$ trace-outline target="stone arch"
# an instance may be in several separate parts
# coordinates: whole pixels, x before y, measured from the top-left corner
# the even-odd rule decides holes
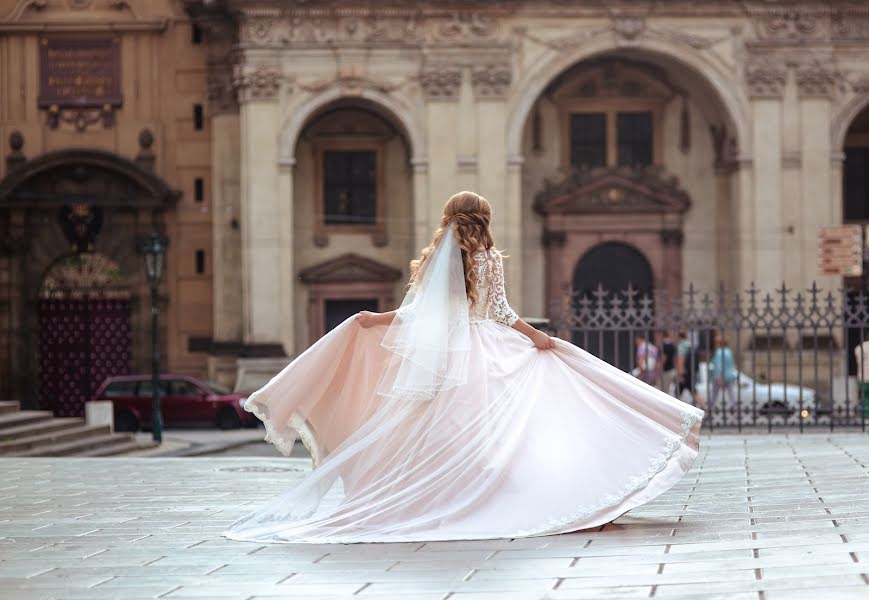
[[[731,85],[723,69],[695,51],[683,46],[677,46],[659,41],[642,39],[632,41],[629,46],[619,45],[612,37],[606,36],[578,46],[567,52],[555,53],[547,59],[539,61],[540,67],[534,69],[514,87],[521,91],[510,103],[507,126],[507,158],[512,161],[520,161],[522,156],[521,148],[523,131],[534,104],[550,83],[560,74],[582,61],[616,52],[629,52],[633,56],[652,61],[658,60],[664,63],[676,64],[687,69],[710,86],[726,111],[729,123],[733,127],[738,147],[743,156],[750,154],[749,110],[746,99],[741,97],[734,91],[737,86]]]
[[[11,349],[14,361],[0,365],[0,380],[7,382],[2,392],[22,400],[24,407],[37,408],[45,401],[39,390],[43,363],[33,358],[42,355],[40,348],[43,331],[40,303],[46,299],[45,278],[52,266],[70,253],[103,255],[110,258],[128,277],[125,285],[99,297],[101,311],[112,303],[129,302],[129,328],[133,341],[130,357],[133,367],[147,364],[150,307],[137,299],[147,297],[147,285],[136,247],[137,238],[155,229],[166,230],[168,216],[181,194],[150,169],[154,156],[132,159],[108,151],[88,148],[71,148],[44,153],[29,160],[20,154],[11,162],[7,156],[8,172],[0,182],[0,237],[5,261],[6,277],[0,288],[0,320],[14,314],[13,326],[0,341]],[[81,295],[82,290],[77,288],[71,296]],[[52,292],[47,299],[58,300]]]
[[[424,165],[427,161],[427,147],[423,128],[414,115],[414,111],[405,103],[392,96],[371,88],[366,87],[350,95],[340,83],[335,83],[309,97],[291,109],[289,116],[284,122],[279,134],[278,151],[278,159],[281,164],[291,165],[295,163],[295,149],[299,136],[304,128],[317,114],[342,100],[354,101],[370,109],[398,127],[410,146],[411,163],[415,165]]]
[[[77,194],[85,196],[92,202],[95,197],[98,204],[134,207],[170,207],[180,196],[180,192],[171,188],[165,181],[149,170],[133,161],[112,152],[97,149],[71,148],[46,153],[17,165],[0,182],[0,207],[37,207],[56,203],[61,197],[58,193],[59,188],[64,189],[63,202],[74,201]],[[100,182],[102,189],[95,188],[93,182]]]
[[[869,93],[863,93],[853,98],[848,102],[837,112],[833,118],[831,126],[831,150],[835,154],[844,152],[844,144],[847,133],[853,121],[861,112],[869,107]]]
[[[618,294],[626,291],[629,285],[643,293],[651,293],[655,284],[655,271],[646,254],[634,244],[624,240],[605,240],[590,247],[577,259],[573,269],[573,286],[575,291],[580,291],[586,289],[578,284],[584,279],[588,279],[587,272],[581,268],[588,269],[590,264],[598,260],[600,256],[618,252],[619,258],[630,258],[625,262],[618,261],[620,268],[615,270],[610,269],[607,275],[613,276],[613,280],[625,279],[626,283],[622,285],[617,284],[613,287],[604,286],[606,291],[612,294]],[[622,269],[623,264],[638,268],[637,272],[630,272],[630,269]],[[632,281],[633,276],[641,276],[642,281]],[[588,281],[592,290],[597,282]]]

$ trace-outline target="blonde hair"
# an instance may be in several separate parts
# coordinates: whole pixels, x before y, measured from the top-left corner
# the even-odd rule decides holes
[[[491,216],[491,206],[485,198],[473,192],[463,191],[453,195],[444,206],[440,226],[436,231],[431,242],[422,252],[420,258],[411,261],[409,286],[414,282],[421,267],[451,224],[455,224],[458,243],[461,249],[463,262],[467,297],[471,306],[477,301],[477,276],[474,267],[473,252],[478,249],[489,249],[495,246],[489,227]]]

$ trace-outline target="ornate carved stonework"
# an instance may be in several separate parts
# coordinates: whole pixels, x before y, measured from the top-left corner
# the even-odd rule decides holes
[[[19,131],[15,130],[10,133],[9,138],[9,143],[10,149],[6,157],[6,162],[7,172],[13,169],[26,161],[26,157],[22,151],[24,144],[24,137]]]
[[[819,61],[813,61],[812,63],[798,66],[796,70],[796,80],[799,92],[801,96],[829,97],[833,95],[841,76],[833,67],[821,64]]]
[[[834,41],[850,42],[857,41],[869,41],[869,12],[865,12],[865,4],[863,14],[846,13],[843,11],[837,11],[833,13],[831,20],[831,33]]]
[[[281,72],[276,68],[263,65],[251,66],[237,65],[232,83],[238,91],[239,100],[243,102],[254,100],[273,100],[277,98],[283,78]]]
[[[454,43],[458,41],[465,45],[492,41],[498,31],[498,19],[481,11],[432,9],[428,11],[412,8],[392,8],[381,10],[362,8],[345,8],[325,9],[313,7],[278,10],[242,9],[241,44],[246,47],[281,47],[349,43],[363,43],[367,45],[417,45],[421,43]]]
[[[617,35],[626,40],[633,40],[639,37],[643,32],[645,28],[645,22],[643,18],[635,16],[616,16],[612,18],[612,29]]]
[[[755,32],[760,43],[768,45],[812,45],[832,43],[846,43],[869,40],[869,11],[858,3],[837,7],[818,2],[814,5],[782,7],[776,6],[749,9],[748,14],[753,20]]]
[[[208,57],[208,68],[206,85],[207,89],[208,109],[210,114],[233,113],[238,111],[237,94],[233,82],[234,78],[233,71],[237,58],[233,47],[238,41],[238,28],[236,23],[230,16],[217,11],[212,11],[201,5],[188,2],[187,9],[191,16],[193,23],[204,32]]]
[[[681,189],[675,176],[667,176],[660,167],[634,168],[621,167],[615,168],[602,167],[591,169],[574,169],[561,181],[555,184],[547,180],[544,189],[535,199],[534,209],[541,214],[659,213],[683,213],[689,209],[691,203],[687,192]]]
[[[462,71],[456,67],[430,67],[423,70],[420,76],[420,83],[427,99],[432,100],[454,100],[458,98],[458,94],[462,79]]]
[[[851,86],[854,91],[858,93],[864,93],[869,92],[869,73],[867,73],[859,76],[851,82]]]
[[[358,94],[362,89],[373,89],[386,94],[390,93],[402,87],[406,82],[406,80],[394,81],[389,81],[376,79],[369,77],[345,76],[340,76],[337,78],[323,78],[310,81],[302,80],[298,80],[294,82],[294,87],[309,92],[317,93],[337,83],[341,88],[345,94],[350,95]]]
[[[759,38],[781,41],[803,41],[811,39],[820,39],[824,37],[825,29],[820,25],[817,13],[803,11],[797,8],[789,8],[780,10],[772,11],[759,15],[755,22],[755,30]]]
[[[475,96],[479,98],[504,98],[510,87],[512,76],[510,65],[482,65],[472,67],[471,78]]]
[[[767,60],[760,60],[758,61],[750,62],[746,67],[745,75],[749,93],[751,97],[758,98],[781,98],[786,81],[786,69],[784,65],[780,65]]]

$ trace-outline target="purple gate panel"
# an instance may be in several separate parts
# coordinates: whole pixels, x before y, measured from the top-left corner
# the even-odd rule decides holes
[[[130,303],[128,299],[80,298],[48,298],[39,300],[40,334],[40,395],[43,406],[50,407],[57,416],[79,417],[84,415],[84,403],[92,398],[98,386],[107,376],[129,374],[131,360]]]

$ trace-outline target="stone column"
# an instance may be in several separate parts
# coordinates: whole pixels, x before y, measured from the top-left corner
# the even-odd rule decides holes
[[[741,269],[741,288],[746,288],[753,282],[763,289],[773,289],[781,284],[784,271],[784,257],[782,249],[783,222],[782,187],[782,98],[788,73],[783,65],[764,62],[749,64],[746,75],[749,91],[752,98],[752,118],[753,176],[749,197],[741,197],[740,207]]]
[[[224,342],[238,341],[242,339],[242,309],[237,291],[237,283],[241,275],[240,247],[239,158],[239,116],[237,112],[226,111],[211,115],[212,140],[211,149],[211,178],[209,187],[212,211],[213,245],[213,308],[214,318],[213,335],[215,341]]]
[[[434,230],[439,224],[443,205],[454,192],[458,191],[455,187],[457,158],[455,141],[457,121],[457,106],[462,80],[462,69],[457,65],[425,65],[420,77],[422,86],[426,97],[426,107],[428,138],[428,153],[429,160],[426,177],[415,169],[415,189],[418,184],[426,184],[426,193],[419,198],[428,197],[424,205],[421,201],[416,205],[422,209],[415,217],[417,230],[415,236],[419,246],[418,250],[429,243]]]
[[[279,334],[285,352],[290,356],[294,356],[308,346],[305,340],[295,340],[294,287],[296,275],[293,257],[293,213],[294,200],[293,195],[293,179],[294,159],[279,164],[277,178],[277,204],[279,228],[278,234],[279,270],[279,307],[281,312]]]
[[[412,167],[412,178],[414,205],[414,220],[413,245],[411,251],[413,258],[417,257],[419,252],[429,243],[433,231],[429,224],[429,210],[430,204],[428,192],[429,192],[428,161],[424,162],[413,162]]]
[[[242,275],[241,288],[243,319],[243,340],[246,346],[280,345],[284,340],[282,320],[286,310],[292,311],[292,295],[284,296],[281,282],[284,275],[280,271],[286,264],[291,248],[281,249],[284,212],[280,205],[288,199],[279,196],[278,151],[278,135],[274,125],[279,122],[278,98],[281,76],[277,68],[261,65],[241,65],[237,70],[235,81],[239,91],[240,113],[240,210],[242,253]]]
[[[476,102],[477,144],[478,172],[477,179],[479,187],[477,191],[489,199],[493,208],[493,223],[492,228],[498,247],[506,251],[510,257],[505,263],[505,276],[509,301],[516,312],[521,315],[524,302],[522,296],[522,214],[520,164],[509,165],[505,150],[506,146],[507,116],[505,99],[511,83],[512,75],[509,62],[491,64],[478,64],[471,67],[471,81]]]
[[[796,70],[801,127],[801,153],[802,157],[800,221],[796,227],[799,243],[796,253],[800,258],[799,262],[803,267],[801,277],[797,285],[804,289],[810,287],[813,281],[817,281],[820,287],[830,290],[837,290],[842,283],[841,277],[819,274],[817,267],[817,239],[819,227],[842,224],[842,202],[839,194],[831,194],[831,188],[841,180],[841,173],[834,173],[833,154],[829,130],[831,121],[831,99],[835,91],[836,77],[833,68],[816,62],[799,65]]]

